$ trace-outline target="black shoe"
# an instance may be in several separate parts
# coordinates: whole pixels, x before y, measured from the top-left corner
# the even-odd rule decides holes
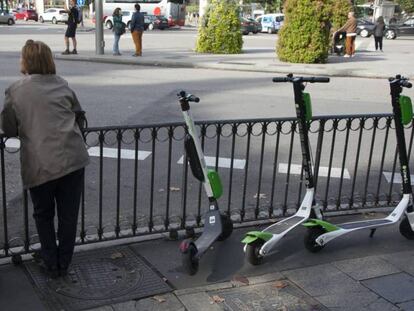
[[[62,51],[62,55],[67,55],[71,54],[69,50],[67,48],[63,53]]]
[[[38,261],[38,265],[41,269],[44,274],[46,274],[47,277],[51,279],[54,279],[58,278],[60,274],[58,268],[56,267],[51,267],[47,266],[43,260],[39,262]]]
[[[70,53],[73,54],[78,54],[76,49],[72,49],[74,50]]]
[[[59,275],[62,277],[66,277],[68,274],[68,269],[62,269],[62,267],[59,271]]]

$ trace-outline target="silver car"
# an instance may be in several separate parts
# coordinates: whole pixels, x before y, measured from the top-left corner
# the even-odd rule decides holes
[[[12,14],[6,11],[0,11],[0,23],[11,25],[15,24],[15,16]]]

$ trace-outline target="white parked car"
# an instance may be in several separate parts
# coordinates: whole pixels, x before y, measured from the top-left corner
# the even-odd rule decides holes
[[[125,10],[126,11],[122,11],[122,22],[126,24],[129,30],[132,16],[134,12],[135,11],[131,11]],[[106,17],[105,22],[105,24],[106,28],[111,29],[113,28],[113,15]]]
[[[278,32],[282,26],[284,21],[284,14],[280,13],[275,13],[271,14],[265,14],[256,18],[257,22],[261,23],[262,27],[262,32],[266,32],[270,34]]]
[[[39,20],[42,24],[46,21],[50,21],[54,24],[61,23],[67,23],[68,19],[68,14],[64,9],[60,8],[50,8],[46,10],[45,9],[45,13],[39,14]]]

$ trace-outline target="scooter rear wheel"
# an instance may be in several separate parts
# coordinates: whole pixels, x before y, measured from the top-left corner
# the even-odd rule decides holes
[[[324,247],[315,242],[318,237],[326,232],[322,227],[311,227],[307,229],[309,230],[305,236],[304,240],[305,248],[311,252],[314,253],[318,252],[324,248]]]
[[[249,244],[247,244],[246,249],[246,258],[249,263],[253,265],[257,265],[261,264],[263,257],[258,253],[265,242],[261,239],[257,239],[257,240]]]
[[[406,238],[410,240],[414,240],[414,232],[411,227],[411,226],[407,217],[404,217],[404,218],[400,223],[399,229],[401,234]]]
[[[217,240],[219,241],[223,241],[227,239],[232,233],[233,229],[233,223],[230,217],[231,216],[221,214],[222,232],[218,238]]]
[[[199,266],[199,261],[196,257],[197,252],[198,252],[196,247],[192,244],[189,244],[187,250],[184,252],[182,252],[182,265],[184,269],[189,275],[193,275],[197,273]]]

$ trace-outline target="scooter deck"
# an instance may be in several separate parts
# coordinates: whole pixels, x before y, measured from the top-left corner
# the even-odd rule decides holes
[[[296,224],[300,223],[306,219],[305,217],[298,216],[294,216],[292,217],[278,222],[274,224],[265,230],[263,231],[268,232],[274,234],[280,234],[284,232],[288,229]]]
[[[391,224],[394,222],[388,219],[375,219],[373,220],[362,221],[360,222],[346,223],[338,225],[337,226],[343,229],[348,229],[346,230],[355,229],[369,227],[383,226],[384,225]]]

